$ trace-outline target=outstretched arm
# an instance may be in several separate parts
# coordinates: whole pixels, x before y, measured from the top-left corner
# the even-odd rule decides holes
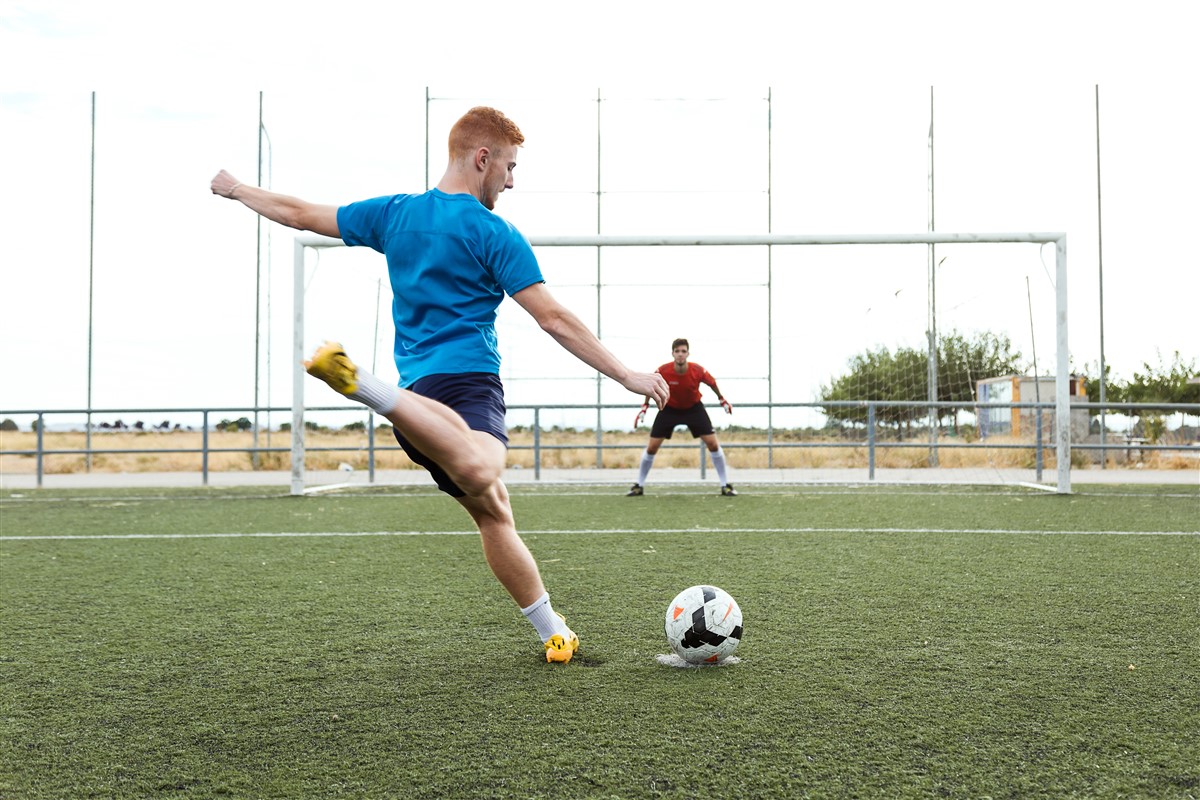
[[[717,385],[715,378],[709,372],[705,371],[702,381],[708,385],[716,393],[720,404],[727,414],[732,414],[732,408],[728,401],[723,396]]]
[[[226,198],[237,200],[252,210],[273,221],[295,229],[309,231],[331,237],[340,238],[337,222],[337,206],[316,204],[241,183],[225,170],[221,170],[212,180],[210,188],[213,193]]]
[[[562,346],[582,361],[606,376],[615,380],[630,391],[654,399],[658,408],[662,408],[670,394],[666,382],[657,372],[643,373],[631,371],[608,350],[576,315],[557,301],[543,284],[537,282],[512,296],[538,323],[541,328],[549,334]]]

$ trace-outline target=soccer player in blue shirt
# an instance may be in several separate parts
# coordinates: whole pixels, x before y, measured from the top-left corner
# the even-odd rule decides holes
[[[372,408],[393,423],[397,440],[413,460],[428,469],[441,490],[456,498],[478,525],[488,565],[539,633],[549,662],[569,662],[578,647],[578,638],[551,605],[536,562],[517,533],[508,492],[501,478],[507,453],[504,398],[494,324],[497,308],[506,293],[519,303],[565,350],[634,393],[652,398],[661,409],[670,392],[658,372],[632,372],[607,349],[576,315],[559,303],[547,289],[531,246],[519,231],[492,211],[500,193],[513,187],[513,171],[524,136],[513,122],[493,108],[475,107],[456,122],[449,135],[449,166],[434,190],[376,198],[341,206],[320,205],[241,183],[223,169],[211,180],[211,192],[237,201],[274,222],[372,248],[385,254],[394,297],[395,355],[401,386],[390,385],[351,362],[339,344],[325,343],[306,364],[308,371],[341,393]]]

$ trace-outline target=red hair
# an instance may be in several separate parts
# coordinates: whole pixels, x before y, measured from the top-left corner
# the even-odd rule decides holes
[[[493,148],[505,144],[520,146],[525,138],[516,124],[501,112],[489,107],[480,106],[471,109],[458,120],[452,128],[449,135],[449,155],[451,160],[455,161],[468,156],[479,147]]]

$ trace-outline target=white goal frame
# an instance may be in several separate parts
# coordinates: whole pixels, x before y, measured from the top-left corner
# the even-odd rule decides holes
[[[1056,332],[1057,352],[1055,402],[1056,415],[1055,444],[1057,467],[1056,493],[1069,494],[1071,490],[1070,459],[1070,377],[1069,370],[1066,238],[1065,232],[1038,233],[929,233],[914,234],[799,235],[791,234],[674,236],[636,236],[602,235],[529,237],[533,247],[611,247],[690,246],[780,246],[906,244],[960,244],[975,243],[1006,244],[1011,243],[1054,244],[1056,251]],[[302,363],[306,357],[304,337],[305,250],[344,246],[342,239],[307,234],[295,237],[293,288],[293,388],[291,444],[291,495],[304,494],[305,464],[304,392],[305,372]]]

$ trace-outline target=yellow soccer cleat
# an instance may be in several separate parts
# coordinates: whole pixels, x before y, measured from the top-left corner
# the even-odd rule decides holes
[[[336,391],[344,395],[349,395],[357,390],[357,367],[351,362],[340,343],[325,342],[304,365],[308,373],[325,382]]]
[[[565,636],[558,634],[552,636],[545,642],[546,660],[551,663],[566,663],[570,661],[579,646],[578,636],[567,627]],[[562,615],[558,614],[559,618],[565,620]]]
[[[565,640],[563,636],[557,634],[553,636],[545,643],[546,657],[547,662],[556,663],[566,663],[571,660],[579,645],[579,638],[571,631],[569,638]]]

